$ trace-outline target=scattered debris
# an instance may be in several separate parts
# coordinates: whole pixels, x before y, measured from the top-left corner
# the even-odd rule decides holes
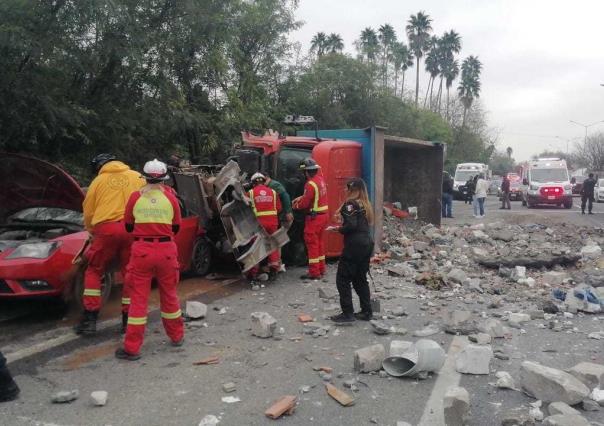
[[[292,415],[295,410],[297,401],[297,397],[292,395],[285,395],[280,398],[264,412],[266,416],[273,419],[277,419],[283,415]]]
[[[215,426],[220,422],[219,420],[216,416],[212,415],[205,415],[201,420],[198,426]]]
[[[493,357],[493,352],[490,345],[476,345],[470,344],[465,347],[457,354],[456,361],[456,371],[463,374],[470,374],[479,375],[490,374],[489,366],[490,362]]]
[[[205,358],[193,363],[193,365],[208,365],[217,364],[221,361],[220,360],[218,356],[211,356],[206,358]]]
[[[55,403],[69,403],[79,398],[79,392],[78,388],[73,390],[69,391],[60,391],[56,393],[52,396],[52,402]]]
[[[185,314],[187,318],[192,319],[202,319],[206,317],[207,313],[207,306],[203,303],[196,301],[187,301],[185,308]]]
[[[107,402],[108,396],[108,392],[104,391],[95,391],[90,394],[92,404],[95,406],[105,406]]]
[[[498,371],[496,374],[497,379],[496,385],[498,388],[505,389],[516,389],[516,385],[514,380],[510,374],[508,372],[504,371]]]
[[[354,370],[362,373],[366,373],[380,370],[382,367],[382,363],[385,358],[385,347],[381,344],[377,344],[354,351]]]
[[[586,386],[573,376],[563,371],[544,366],[538,363],[529,361],[524,361],[521,366],[521,386],[527,393],[540,400],[547,402],[554,402],[561,401],[570,405],[574,405],[579,403],[589,395],[589,390]]]
[[[310,322],[314,321],[313,317],[309,316],[311,315],[303,314],[299,314],[298,317],[298,321],[303,323]]]
[[[580,412],[563,402],[552,402],[548,407],[548,411],[551,416],[558,414],[580,415]]]
[[[462,387],[454,387],[447,389],[443,400],[444,416],[445,426],[463,426],[468,424],[470,413],[469,395],[466,389]]]
[[[232,403],[239,402],[241,401],[239,397],[231,396],[221,397],[222,402],[229,403],[229,404]]]
[[[252,326],[252,335],[262,338],[267,338],[272,337],[276,329],[277,321],[269,314],[265,312],[254,312],[251,314]]]
[[[558,414],[545,418],[542,424],[545,426],[590,426],[590,422],[583,417],[579,415],[565,414]]]
[[[235,383],[231,382],[227,382],[222,385],[222,388],[225,393],[231,393],[235,391],[236,390],[236,386]]]
[[[589,389],[600,388],[604,388],[604,365],[586,362],[581,362],[570,369],[568,372],[579,380],[586,385]]]
[[[326,383],[325,386],[326,390],[329,395],[343,406],[347,407],[348,406],[354,405],[354,400],[351,396],[332,385],[333,384]]]

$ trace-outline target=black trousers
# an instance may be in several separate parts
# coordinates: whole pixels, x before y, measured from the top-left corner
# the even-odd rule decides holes
[[[581,209],[583,213],[585,211],[586,203],[588,208],[588,212],[591,212],[593,207],[594,196],[592,195],[582,195],[581,200]]]
[[[367,257],[363,259],[355,260],[348,258],[343,258],[339,261],[336,279],[336,284],[340,299],[340,305],[343,313],[348,314],[353,314],[354,312],[352,297],[351,284],[360,300],[361,312],[372,314],[370,295],[370,291],[367,279],[367,273],[369,270],[369,262],[370,258]]]

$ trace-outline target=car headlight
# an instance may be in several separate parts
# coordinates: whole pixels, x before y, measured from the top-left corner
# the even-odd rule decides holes
[[[564,185],[564,190],[567,191],[568,191],[572,190],[572,186],[570,185],[566,185],[565,187]]]
[[[530,190],[535,191],[539,190],[539,186],[537,185],[530,185]]]
[[[47,281],[39,280],[24,280],[20,281],[21,285],[28,290],[32,291],[36,291],[49,290],[53,288]]]
[[[28,258],[43,259],[48,257],[60,246],[60,242],[44,242],[40,243],[36,243],[24,244],[19,246],[11,253],[5,258],[7,259]]]

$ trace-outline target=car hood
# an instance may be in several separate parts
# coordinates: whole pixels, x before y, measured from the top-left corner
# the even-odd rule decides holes
[[[54,207],[82,211],[82,203],[84,199],[84,192],[75,180],[66,172],[59,167],[45,161],[35,158],[17,154],[0,153],[0,223],[4,223],[9,215],[21,210],[32,207]]]

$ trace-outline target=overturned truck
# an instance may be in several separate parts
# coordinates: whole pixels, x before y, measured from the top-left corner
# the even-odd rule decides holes
[[[268,254],[288,243],[287,229],[281,228],[270,236],[259,223],[249,205],[244,188],[245,174],[242,174],[237,162],[229,161],[225,166],[197,165],[179,169],[172,172],[173,183],[180,197],[191,213],[199,218],[199,225],[204,231],[204,237],[201,244],[196,249],[195,261],[200,263],[195,269],[202,273],[207,273],[211,265],[213,256],[234,256],[244,273],[266,258]]]

